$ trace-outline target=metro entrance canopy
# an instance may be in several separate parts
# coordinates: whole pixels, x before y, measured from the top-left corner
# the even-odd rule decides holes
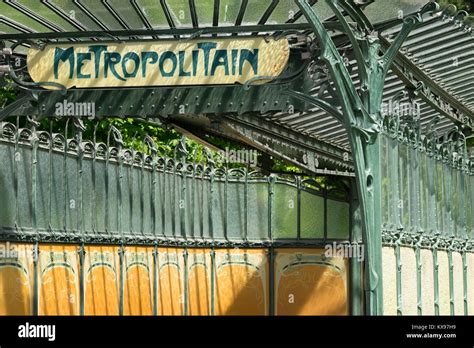
[[[10,116],[48,117],[54,115],[58,103],[94,102],[96,117],[134,117],[170,124],[199,139],[214,134],[244,143],[298,166],[308,173],[321,173],[322,168],[336,170],[344,176],[355,177],[363,242],[366,247],[365,283],[367,314],[382,314],[384,305],[382,249],[393,240],[398,252],[403,242],[420,249],[425,230],[422,220],[429,224],[429,200],[437,195],[428,174],[432,169],[427,158],[414,170],[416,187],[403,186],[415,164],[405,152],[405,146],[412,146],[417,156],[433,156],[453,164],[460,176],[447,182],[440,200],[440,215],[450,198],[446,187],[462,184],[462,202],[470,202],[462,213],[449,211],[447,220],[459,226],[455,233],[449,228],[432,228],[432,233],[445,234],[462,245],[448,252],[472,253],[474,203],[473,166],[466,148],[466,138],[471,136],[474,118],[473,57],[474,36],[466,14],[449,7],[441,11],[435,2],[417,1],[307,0],[283,1],[221,0],[157,1],[131,0],[126,6],[123,1],[48,0],[36,2],[5,0],[0,6],[0,69],[10,77],[12,86],[21,90],[20,97],[0,111],[0,120]],[[394,181],[384,163],[389,159],[396,162],[399,173]],[[412,202],[413,220],[404,222],[405,207],[397,203]],[[393,207],[401,211],[392,225],[388,222]],[[464,286],[464,301],[467,309],[470,288]],[[428,248],[438,249],[435,235]],[[396,181],[396,190],[390,185]]]

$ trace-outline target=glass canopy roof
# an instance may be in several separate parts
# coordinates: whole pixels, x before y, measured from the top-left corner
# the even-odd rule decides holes
[[[305,22],[294,0],[127,0],[44,0],[40,1],[24,0],[3,0],[0,4],[0,33],[41,32],[101,31],[133,29],[196,28],[219,26],[295,23]],[[372,22],[378,22],[393,18],[399,15],[413,12],[420,8],[428,0],[355,0],[361,5]],[[310,0],[321,18],[328,18],[333,15],[326,1]]]

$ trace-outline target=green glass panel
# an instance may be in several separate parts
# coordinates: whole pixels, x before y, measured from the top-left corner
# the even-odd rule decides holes
[[[268,240],[268,183],[260,183],[251,182],[248,186],[248,234],[248,238],[252,240]]]
[[[8,227],[13,228],[15,225],[16,207],[16,200],[14,187],[15,183],[14,178],[15,155],[13,146],[5,145],[0,143],[0,164],[2,162],[0,180],[0,196],[4,202],[11,202],[8,204],[2,204],[2,209],[0,209],[0,227]]]
[[[146,26],[140,17],[137,12],[128,1],[118,0],[108,0],[109,3],[122,19],[127,23],[130,28],[135,29],[146,29]]]
[[[219,23],[225,25],[234,25],[238,15],[240,9],[241,1],[239,0],[221,0],[220,6],[219,17]]]
[[[79,7],[69,0],[51,0],[50,2],[56,7],[61,10],[72,19],[76,20],[84,26],[89,30],[95,31],[96,30],[102,30],[99,25],[96,24],[86,13],[82,11],[80,7]],[[101,7],[98,1],[96,7]],[[74,27],[75,28],[70,30],[75,31],[79,30]],[[92,13],[95,13],[93,9],[92,8]]]
[[[245,226],[246,222],[245,205],[245,183],[239,182],[229,181],[228,187],[227,200],[227,238],[235,240],[241,240],[245,238]]]
[[[330,239],[342,239],[346,240],[349,239],[350,221],[350,207],[349,203],[327,199],[327,237]]]
[[[151,201],[152,185],[151,170],[141,170],[141,193],[142,215],[143,219],[142,224],[143,234],[149,235],[153,235],[153,229],[151,209]]]
[[[297,238],[297,191],[296,187],[284,184],[274,184],[274,199],[272,205],[272,236],[276,239],[281,238],[286,239]]]
[[[212,0],[195,0],[196,10],[198,21],[200,27],[212,26],[213,21],[214,9],[214,1]]]
[[[153,0],[137,0],[137,3],[142,10],[142,11],[147,18],[151,25],[155,28],[169,28],[166,18],[164,14],[163,9],[159,1]]]
[[[62,229],[64,227],[65,205],[66,205],[64,192],[65,184],[63,170],[63,155],[58,153],[53,153],[52,166],[52,185],[54,188],[52,191],[53,196],[52,196],[51,219],[51,227],[56,230]]]
[[[294,17],[299,10],[298,6],[297,6],[295,1],[291,0],[281,0],[278,4],[269,18],[265,24],[278,24],[283,23],[289,20]]]
[[[78,162],[74,160],[68,156],[66,159],[66,180],[67,198],[66,221],[66,229],[69,231],[73,231],[77,232],[78,222],[78,216],[80,209],[80,199],[79,195],[78,186],[77,174],[79,170]]]
[[[301,195],[301,238],[312,238],[310,239],[324,238],[324,198],[310,193],[302,190]]]
[[[190,10],[188,1],[178,0],[165,0],[176,27],[192,27],[192,22]]]
[[[12,7],[3,2],[0,2],[0,13],[1,15],[33,30],[39,32],[50,32],[51,30],[28,16],[24,14]],[[61,19],[60,17],[53,13],[44,5],[38,1],[28,1],[22,3],[25,5],[36,13],[44,16],[46,12],[52,13],[59,22]],[[13,33],[18,32],[12,28],[11,29],[7,29],[6,33]],[[65,25],[64,29],[68,28],[68,25]],[[53,20],[52,23],[58,23]],[[65,24],[62,21],[61,24]]]
[[[263,15],[268,7],[271,3],[271,0],[249,0],[242,24],[245,25],[254,25],[258,23],[260,19]]]
[[[213,185],[212,206],[212,229],[211,234],[213,238],[218,239],[224,239],[225,219],[225,183],[220,181],[215,181]]]
[[[111,30],[120,30],[124,29],[116,19],[112,15],[108,9],[99,1],[95,0],[80,0],[80,3],[90,12],[102,22],[105,26]],[[76,15],[81,14],[81,10],[78,6],[76,10]],[[130,5],[129,12],[133,11]]]

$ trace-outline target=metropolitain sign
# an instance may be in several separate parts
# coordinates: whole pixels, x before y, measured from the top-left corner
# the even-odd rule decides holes
[[[48,44],[41,50],[32,47],[28,52],[27,61],[29,74],[34,82],[53,82],[61,84],[68,88],[99,88],[192,85],[226,85],[246,82],[253,78],[264,77],[256,83],[263,83],[281,74],[288,63],[289,55],[288,41],[283,38],[278,40],[257,38],[224,38],[175,41],[148,41],[121,43],[98,43]]]

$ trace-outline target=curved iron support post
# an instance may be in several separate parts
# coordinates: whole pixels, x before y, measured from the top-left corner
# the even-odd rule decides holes
[[[417,14],[406,19],[403,24],[400,33],[384,55],[380,57],[381,47],[380,40],[369,21],[362,11],[358,11],[352,0],[326,0],[340,23],[342,30],[348,37],[352,45],[359,70],[360,92],[356,89],[342,57],[326,28],[307,0],[294,0],[312,28],[320,47],[320,56],[315,58],[322,59],[326,64],[339,99],[343,117],[343,122],[348,132],[355,165],[358,195],[362,213],[362,227],[365,250],[365,283],[367,315],[383,315],[382,264],[381,207],[380,147],[378,134],[382,128],[382,117],[381,112],[384,82],[388,71],[398,51],[410,32],[422,19],[422,14],[436,9],[436,4],[431,3],[422,8]],[[347,15],[359,25],[355,29],[346,20]],[[337,114],[325,106],[325,111],[338,118]]]

